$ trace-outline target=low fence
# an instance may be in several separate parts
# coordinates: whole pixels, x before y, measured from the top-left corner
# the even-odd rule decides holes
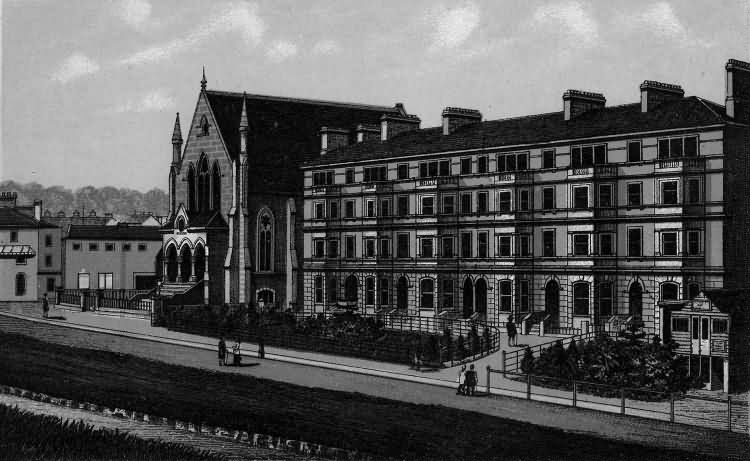
[[[535,357],[539,357],[542,351],[548,348],[559,341],[565,346],[569,345],[574,340],[577,342],[589,340],[601,335],[606,334],[602,331],[593,331],[593,332],[578,334],[562,338],[556,338],[555,340],[536,345],[530,348]],[[520,348],[509,352],[503,351],[502,358],[503,366],[506,372],[517,372],[521,370],[521,363],[527,348]]]
[[[146,296],[154,290],[116,289],[59,289],[56,294],[58,304],[74,306],[80,307],[84,310],[96,310],[104,308],[112,309],[135,310],[150,310],[151,304],[143,301]]]
[[[575,407],[691,425],[744,433],[750,430],[748,419],[748,402],[730,396],[725,399],[699,396],[690,394],[657,392],[646,389],[627,388],[577,380],[512,372],[494,369],[487,366],[486,387],[488,394],[503,394],[533,400]]]

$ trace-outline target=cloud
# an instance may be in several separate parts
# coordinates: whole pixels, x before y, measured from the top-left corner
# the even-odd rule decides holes
[[[479,8],[476,4],[469,2],[453,8],[439,7],[435,10],[427,14],[425,20],[432,28],[432,32],[430,36],[431,43],[429,49],[433,52],[445,49],[453,49],[464,43],[471,35],[479,24],[481,17]]]
[[[56,81],[63,84],[87,75],[94,74],[100,70],[99,64],[81,53],[76,52],[63,61],[56,71],[52,75],[52,80]]]
[[[273,43],[266,52],[266,56],[272,61],[277,63],[298,55],[298,46],[292,42],[280,40]]]
[[[312,54],[317,55],[332,55],[340,53],[342,51],[341,46],[338,42],[330,39],[326,39],[316,42],[312,49]]]
[[[114,110],[119,113],[133,113],[156,112],[174,108],[175,106],[175,99],[169,95],[167,91],[161,90],[154,90],[136,99],[129,100],[117,106]]]
[[[619,25],[627,30],[641,32],[648,32],[664,39],[670,39],[684,46],[693,46],[708,47],[713,46],[711,42],[691,35],[683,23],[681,22],[670,3],[662,1],[648,6],[643,11],[632,13],[626,13],[619,16]]]
[[[532,23],[538,29],[542,28],[554,32],[558,32],[574,40],[584,47],[590,48],[596,45],[599,39],[599,25],[595,18],[579,2],[573,1],[572,2],[556,3],[540,6],[534,12],[532,16]]]
[[[186,36],[146,48],[120,60],[121,65],[135,65],[160,61],[170,58],[220,34],[235,33],[239,34],[248,45],[259,45],[266,28],[265,23],[258,13],[258,8],[254,3],[228,3],[217,13],[209,18],[207,22],[200,24]]]
[[[146,0],[121,0],[117,15],[128,25],[136,29],[142,28],[150,20],[152,5]]]

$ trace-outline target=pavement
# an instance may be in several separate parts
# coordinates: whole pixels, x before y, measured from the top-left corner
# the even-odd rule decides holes
[[[571,393],[532,386],[532,400],[526,400],[526,384],[494,374],[491,378],[492,399],[455,396],[454,390],[456,369],[427,372],[412,370],[407,366],[346,357],[266,347],[266,360],[257,359],[254,345],[242,345],[246,361],[256,361],[264,366],[243,368],[218,367],[214,339],[151,327],[148,321],[124,316],[116,317],[56,308],[51,311],[49,320],[40,319],[40,313],[26,306],[0,306],[0,330],[16,332],[63,344],[112,350],[177,364],[250,375],[308,386],[358,392],[393,399],[425,404],[438,404],[616,440],[655,446],[689,450],[715,455],[744,457],[750,450],[746,431],[742,434],[664,422],[668,417],[668,402],[658,404],[628,401],[627,416],[610,414],[620,410],[620,400],[583,396],[578,397],[578,408],[544,403],[549,402],[571,405]],[[701,423],[704,416],[708,427],[725,427],[726,404],[718,406],[711,402],[696,410],[687,402],[677,402],[676,406],[677,422]],[[480,390],[486,390],[486,363],[499,368],[499,353],[475,362],[480,374]],[[746,424],[747,410],[742,414],[735,413],[735,430]],[[533,344],[531,340],[552,340],[530,336],[520,338],[519,343]],[[631,417],[634,415],[662,419],[662,421]],[[679,406],[684,404],[686,413],[681,412]]]

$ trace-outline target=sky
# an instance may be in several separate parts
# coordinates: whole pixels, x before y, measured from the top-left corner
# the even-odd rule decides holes
[[[205,66],[209,89],[386,105],[402,102],[408,111],[421,117],[423,127],[440,125],[440,111],[448,105],[480,110],[486,120],[562,110],[562,93],[569,88],[604,93],[608,106],[639,101],[639,84],[647,79],[682,85],[687,95],[696,95],[724,104],[725,92],[724,65],[729,58],[750,60],[750,0],[597,1],[567,0],[545,2],[530,0],[459,1],[385,0],[336,1],[148,0],[4,0],[2,4],[2,151],[0,158],[0,178],[77,188],[87,185],[124,187],[143,191],[167,185],[175,113],[180,111],[185,135],[200,91],[201,69]]]

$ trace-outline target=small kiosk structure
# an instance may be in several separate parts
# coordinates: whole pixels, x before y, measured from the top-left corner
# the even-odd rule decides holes
[[[677,354],[689,356],[688,366],[690,375],[702,377],[707,389],[729,392],[740,392],[747,390],[750,380],[749,372],[750,362],[750,290],[744,289],[719,289],[702,292],[692,300],[667,301],[660,303],[664,317],[664,339],[676,341],[678,345]]]

